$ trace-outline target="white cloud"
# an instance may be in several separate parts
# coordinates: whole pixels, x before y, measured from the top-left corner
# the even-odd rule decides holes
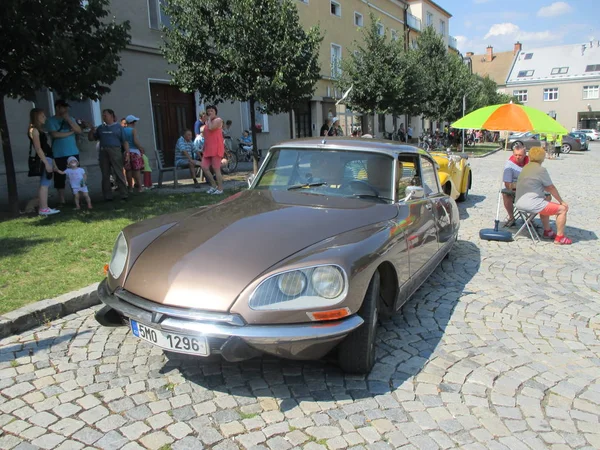
[[[518,26],[512,23],[501,23],[492,25],[490,29],[484,38],[487,39],[494,36],[506,36],[513,35],[517,34],[520,30]]]
[[[469,37],[465,36],[457,37],[457,42],[459,50],[464,53],[470,51],[476,54],[483,54],[488,45],[493,46],[494,52],[507,51],[512,50],[515,42],[520,41],[526,47],[531,47],[534,45],[541,45],[545,46],[554,45],[562,43],[566,35],[573,32],[568,27],[562,26],[557,29],[537,31],[531,31],[523,30],[517,25],[511,22],[494,24],[478,36]]]
[[[542,7],[537,13],[537,17],[552,17],[559,16],[563,14],[569,14],[573,9],[568,3],[564,2],[555,2],[548,6]]]

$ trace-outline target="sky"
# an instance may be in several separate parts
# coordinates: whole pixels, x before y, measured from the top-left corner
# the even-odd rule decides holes
[[[568,44],[582,43],[600,39],[600,0],[577,0],[563,1],[541,0],[435,0],[438,4],[453,15],[450,21],[450,34],[457,38],[459,50],[464,54],[469,51],[479,54],[485,53],[488,45],[493,46],[495,52],[512,50],[515,42],[519,40],[523,45],[523,49]]]

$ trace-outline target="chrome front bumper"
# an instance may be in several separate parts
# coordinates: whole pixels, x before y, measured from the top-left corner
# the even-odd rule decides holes
[[[247,325],[240,315],[192,310],[167,306],[152,302],[120,289],[111,294],[104,279],[98,287],[99,299],[107,306],[125,318],[131,319],[156,329],[191,336],[203,336],[212,341],[211,351],[222,354],[226,359],[233,360],[248,359],[240,356],[246,353],[251,357],[256,356],[256,352],[243,351],[244,347],[241,342],[258,351],[295,359],[318,359],[326,353],[351,332],[363,324],[363,319],[356,315],[337,321],[279,325]]]

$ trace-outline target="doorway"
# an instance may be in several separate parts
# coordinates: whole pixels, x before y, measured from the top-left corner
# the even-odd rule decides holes
[[[192,129],[196,118],[195,110],[196,111],[194,95],[181,92],[177,87],[168,84],[158,83],[150,83],[150,89],[152,105],[152,111],[155,130],[156,148],[162,150],[167,164],[173,163],[174,159],[174,151],[177,140],[181,135],[182,131],[187,128]]]

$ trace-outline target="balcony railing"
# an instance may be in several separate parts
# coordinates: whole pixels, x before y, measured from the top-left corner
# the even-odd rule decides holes
[[[458,46],[456,37],[450,36],[448,38],[448,43],[449,47],[454,49],[458,50]]]
[[[407,22],[408,26],[418,31],[421,31],[421,20],[415,16],[409,13],[407,13]]]

